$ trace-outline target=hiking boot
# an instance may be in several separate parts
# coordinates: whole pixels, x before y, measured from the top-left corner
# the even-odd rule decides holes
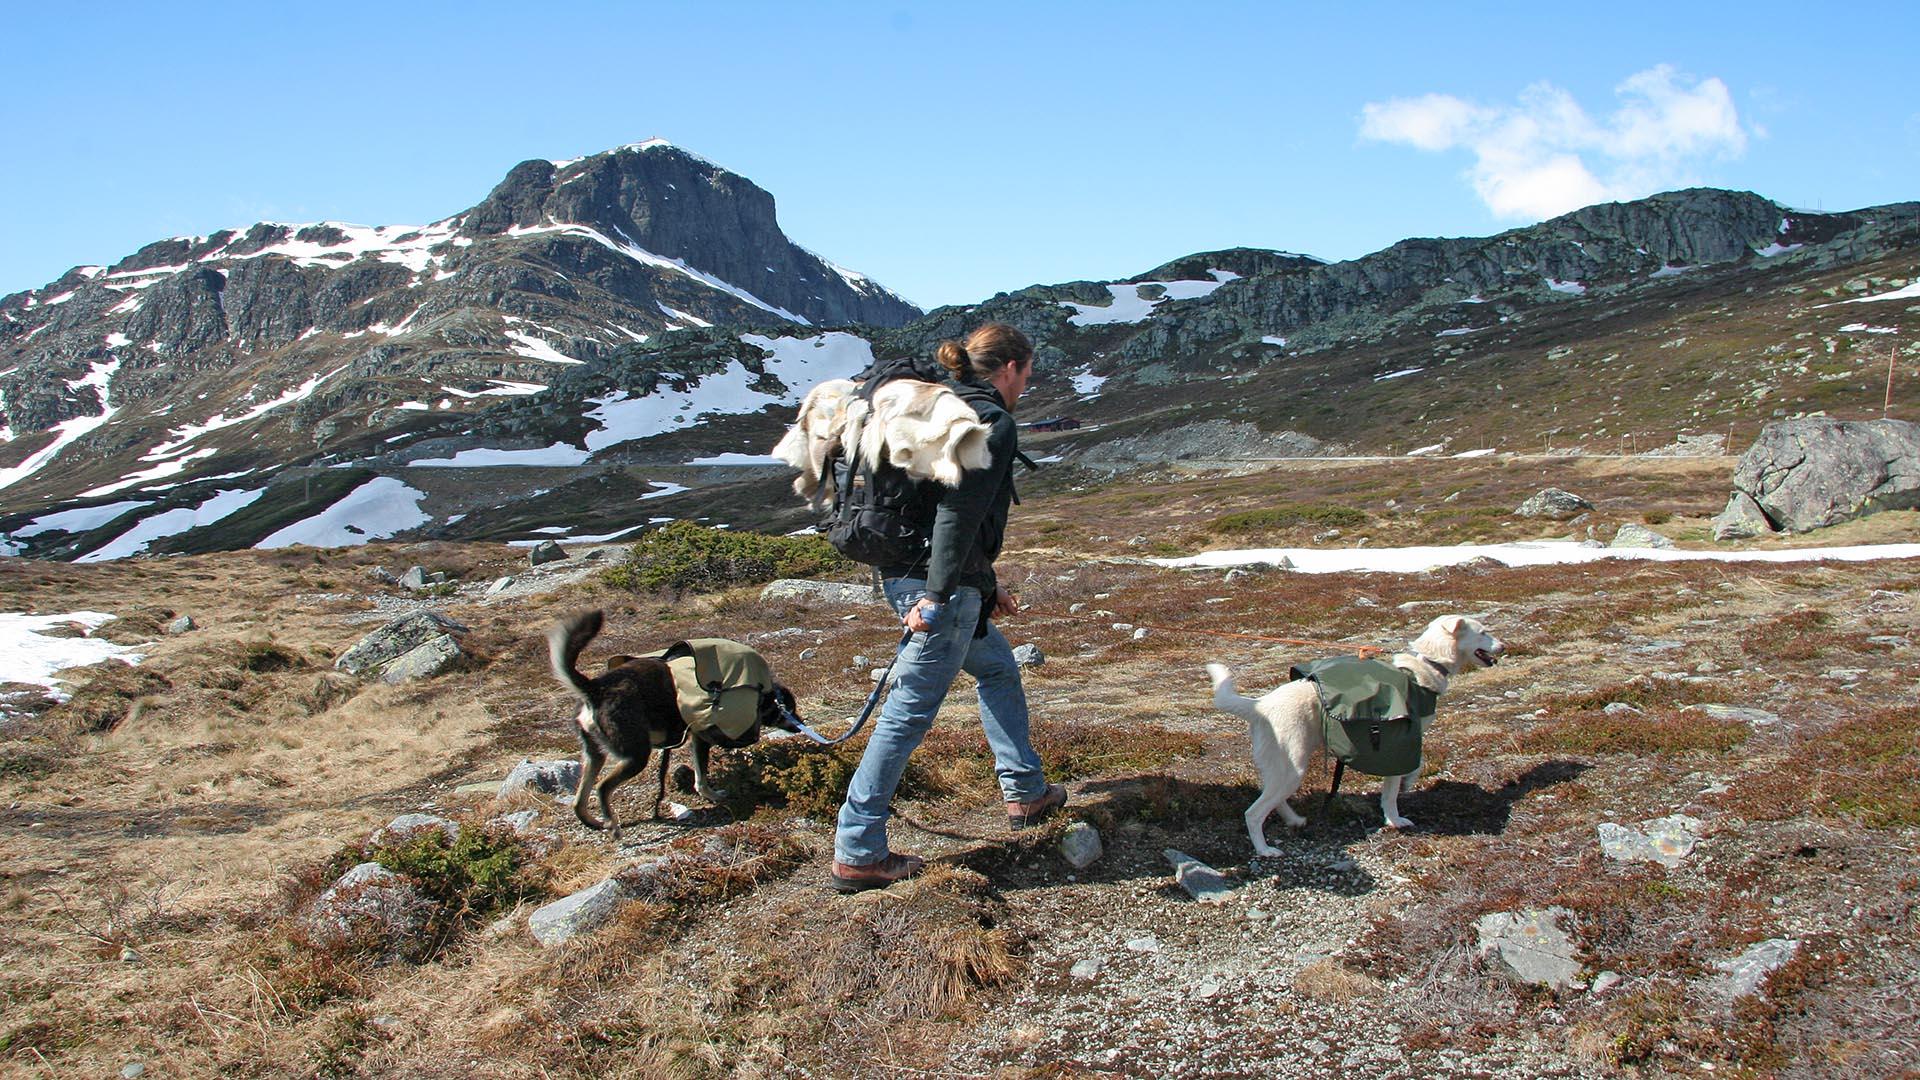
[[[924,868],[925,861],[917,855],[890,853],[883,860],[872,864],[854,865],[834,861],[829,875],[832,886],[839,892],[848,894],[887,886],[918,875]]]
[[[1067,803],[1067,791],[1062,785],[1049,784],[1041,796],[1031,801],[1006,803],[1010,829],[1019,830],[1039,824],[1051,815],[1053,811],[1062,807]]]

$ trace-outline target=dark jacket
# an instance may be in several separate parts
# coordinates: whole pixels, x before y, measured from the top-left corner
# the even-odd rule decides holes
[[[969,403],[990,430],[987,441],[990,461],[986,467],[965,472],[960,483],[952,487],[932,485],[939,493],[931,518],[931,549],[925,572],[929,594],[945,603],[957,588],[964,586],[977,587],[989,604],[998,584],[992,565],[1003,545],[1010,504],[1016,499],[1012,471],[1018,450],[1016,425],[998,391],[985,383],[948,379],[944,383]],[[885,577],[909,576],[918,572],[918,567],[884,567]]]

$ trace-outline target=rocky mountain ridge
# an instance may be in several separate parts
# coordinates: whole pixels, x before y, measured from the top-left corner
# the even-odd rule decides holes
[[[770,242],[771,197],[681,151],[645,145],[574,162],[523,162],[469,213],[415,232],[255,232],[147,252],[94,278],[166,272],[166,279],[293,272],[346,243],[377,254],[331,268],[339,287],[366,275],[408,278],[416,295],[457,262],[455,281],[488,283],[451,310],[370,311],[387,297],[326,308],[329,317],[384,337],[334,369],[310,363],[278,398],[237,397],[210,420],[171,429],[109,424],[123,400],[145,398],[164,417],[192,390],[209,397],[234,377],[204,352],[166,363],[108,352],[67,384],[71,401],[110,386],[109,410],[65,420],[100,457],[147,451],[107,482],[46,470],[0,495],[17,512],[0,520],[16,552],[72,558],[173,514],[141,550],[156,552],[393,535],[502,539],[623,535],[657,517],[702,516],[746,527],[790,528],[803,521],[761,459],[797,397],[818,380],[855,374],[876,358],[921,354],[989,318],[1013,322],[1037,341],[1041,369],[1022,414],[1074,416],[1080,429],[1039,438],[1055,458],[1104,470],[1195,439],[1151,437],[1225,418],[1254,434],[1236,444],[1269,453],[1447,452],[1447,447],[1587,445],[1630,423],[1652,428],[1653,447],[1751,419],[1762,402],[1778,415],[1868,404],[1867,334],[1820,298],[1897,293],[1912,282],[1916,203],[1828,215],[1787,209],[1752,193],[1697,189],[1586,209],[1487,238],[1413,239],[1346,263],[1247,247],[1192,254],[1120,281],[1038,285],[908,320],[849,272],[819,270],[806,298],[772,291],[774,278],[803,279],[813,256]],[[252,340],[282,342],[280,357],[326,337],[270,305],[243,306]],[[353,523],[359,533],[285,530],[346,506],[410,499],[398,512]],[[649,289],[661,328],[645,335],[595,305]],[[0,402],[37,401],[16,371],[0,378]],[[1910,354],[1898,325],[1867,328]],[[1875,321],[1900,323],[1903,304],[1874,307]],[[710,252],[699,270],[684,258],[705,236]],[[229,265],[179,272],[193,258],[229,259]],[[516,351],[504,358],[487,334],[505,334]],[[601,318],[625,339],[580,328]]]

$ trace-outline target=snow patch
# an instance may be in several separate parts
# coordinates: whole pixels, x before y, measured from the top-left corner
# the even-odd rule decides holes
[[[79,624],[90,633],[116,616],[94,611],[76,611],[62,614],[30,614],[0,611],[0,682],[17,682],[45,686],[56,700],[66,700],[67,695],[59,691],[55,672],[116,659],[137,664],[143,655],[139,649],[92,637],[69,638],[48,636],[38,631],[59,626]]]
[[[1510,567],[1580,563],[1609,559],[1639,559],[1653,561],[1696,561],[1789,563],[1830,559],[1848,562],[1920,557],[1920,544],[1894,544],[1753,551],[1707,551],[1649,548],[1590,548],[1577,541],[1538,541],[1500,544],[1387,548],[1325,549],[1296,548],[1244,549],[1205,552],[1191,557],[1149,559],[1155,564],[1172,568],[1221,567],[1290,560],[1298,573],[1369,572],[1408,573],[1490,557]]]
[[[179,508],[156,514],[142,520],[126,532],[99,548],[80,557],[76,562],[99,562],[127,557],[144,551],[154,540],[186,532],[201,526],[212,524],[250,505],[261,497],[266,489],[249,490],[220,490],[212,497],[196,506]]]
[[[1238,276],[1228,271],[1210,270],[1213,280],[1207,281],[1136,282],[1106,285],[1112,299],[1108,306],[1087,305],[1069,301],[1059,302],[1077,312],[1068,319],[1071,325],[1084,326],[1139,322],[1149,317],[1158,305],[1169,300],[1183,300],[1207,296],[1224,284]],[[1141,297],[1139,291],[1143,286],[1162,286],[1166,290],[1163,296],[1149,300]]]
[[[432,520],[418,505],[427,495],[395,478],[377,477],[366,482],[319,514],[283,528],[256,543],[255,549],[279,548],[299,544],[321,547],[359,545],[428,523]]]

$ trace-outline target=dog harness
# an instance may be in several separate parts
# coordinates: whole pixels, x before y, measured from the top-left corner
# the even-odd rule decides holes
[[[1412,679],[1409,673],[1384,661],[1338,656],[1292,667],[1289,678],[1313,681],[1319,697],[1326,748],[1341,766],[1376,776],[1399,776],[1412,772],[1420,765],[1423,732],[1435,715],[1438,695]]]
[[[768,665],[759,652],[737,641],[710,638],[680,641],[648,657],[664,661],[673,675],[681,715],[687,726],[712,744],[735,749],[758,741],[763,702],[773,699],[775,684]]]

